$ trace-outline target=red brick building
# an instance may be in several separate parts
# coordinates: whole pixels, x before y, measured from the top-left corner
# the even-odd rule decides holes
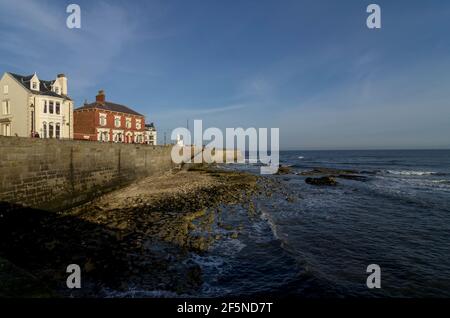
[[[109,102],[105,100],[105,93],[101,90],[96,97],[96,101],[90,104],[86,104],[74,110],[74,139],[91,140],[95,141],[110,142],[137,143],[144,143],[145,121],[144,116],[126,106]]]

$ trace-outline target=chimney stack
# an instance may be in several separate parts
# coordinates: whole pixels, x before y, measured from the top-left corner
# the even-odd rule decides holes
[[[68,95],[68,88],[67,77],[63,74],[58,74],[57,77],[57,81],[59,82],[61,89],[61,94],[64,95]]]
[[[98,95],[96,97],[96,101],[102,103],[106,102],[105,101],[105,95],[104,90],[99,90]]]

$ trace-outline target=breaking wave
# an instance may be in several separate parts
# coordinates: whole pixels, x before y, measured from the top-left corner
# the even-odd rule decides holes
[[[399,175],[420,176],[439,175],[446,175],[443,173],[441,173],[429,171],[423,171],[405,170],[388,170],[386,171],[388,174]]]

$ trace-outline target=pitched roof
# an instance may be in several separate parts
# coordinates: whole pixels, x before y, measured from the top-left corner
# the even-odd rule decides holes
[[[102,109],[110,111],[121,112],[144,117],[145,116],[133,110],[126,106],[106,101],[104,102],[96,102],[88,104],[86,104],[74,110],[80,110],[94,108]]]
[[[70,100],[72,99],[69,96],[65,95],[61,95],[56,93],[51,90],[51,86],[53,85],[55,81],[52,81],[40,80],[39,79],[40,83],[39,91],[31,90],[30,87],[30,82],[34,75],[29,75],[25,76],[9,72],[6,72],[9,74],[19,82],[25,88],[29,91],[35,94],[41,95],[48,96],[63,98]]]

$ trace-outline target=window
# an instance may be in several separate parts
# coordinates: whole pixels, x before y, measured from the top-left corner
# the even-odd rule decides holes
[[[136,129],[141,129],[141,120],[140,119],[136,119]]]
[[[4,85],[4,90],[3,88],[4,94],[8,94],[9,90],[9,86],[8,85]]]
[[[58,123],[56,123],[55,132],[55,136],[58,140],[60,137],[60,124]]]
[[[48,101],[44,100],[43,113],[47,113],[47,102]]]
[[[32,82],[32,88],[33,90],[37,90],[37,82]]]
[[[55,87],[55,91],[58,95],[59,93],[59,87]]]
[[[100,118],[99,116],[99,122],[101,126],[106,126],[107,122],[107,115],[105,114],[99,114]]]
[[[3,123],[2,125],[1,123],[0,135],[7,136],[11,136],[11,124],[9,123]]]
[[[49,138],[53,138],[54,136],[54,127],[53,123],[49,123]]]
[[[109,133],[106,131],[101,131],[97,134],[99,134],[98,140],[102,142],[108,142],[109,140]]]
[[[49,113],[52,114],[54,113],[54,105],[53,101],[49,101]]]
[[[114,142],[123,142],[123,137],[122,133],[114,133]]]
[[[121,125],[121,120],[120,116],[115,116],[115,127],[120,127]]]
[[[43,122],[43,138],[47,138],[48,134],[47,136],[47,123],[45,122]]]
[[[56,114],[60,114],[60,102],[56,102],[55,106],[55,110]]]
[[[4,115],[9,115],[11,110],[10,107],[10,105],[9,100],[4,100],[2,103],[2,111]]]
[[[131,128],[131,118],[126,118],[126,128],[129,128],[127,129]]]

